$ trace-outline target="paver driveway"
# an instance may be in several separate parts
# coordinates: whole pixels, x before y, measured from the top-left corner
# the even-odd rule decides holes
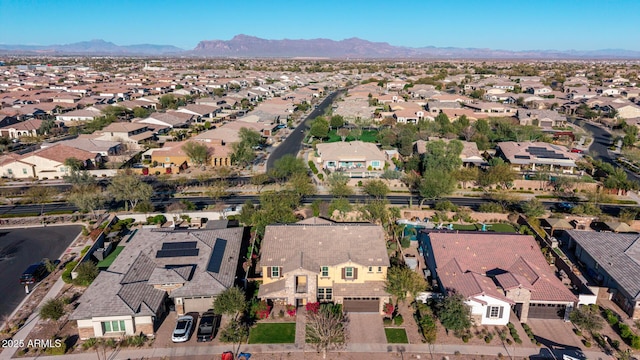
[[[359,343],[363,343],[386,344],[386,338],[383,325],[382,316],[378,314],[366,313],[348,313],[349,323],[348,325],[349,343],[355,344]]]

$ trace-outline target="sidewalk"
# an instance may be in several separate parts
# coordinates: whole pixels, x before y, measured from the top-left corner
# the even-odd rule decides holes
[[[138,359],[206,356],[210,357],[214,354],[220,354],[231,349],[232,345],[219,345],[217,346],[209,346],[165,348],[116,349],[106,354],[108,359],[112,360],[121,359]],[[506,348],[494,346],[447,345],[435,344],[432,350],[433,354],[459,354],[498,356],[500,353],[507,358],[511,356],[520,357],[526,357],[539,354],[543,348]],[[341,349],[339,353],[409,353],[420,354],[428,358],[430,353],[428,344],[348,344],[345,349]],[[293,344],[264,344],[260,345],[242,345],[239,351],[251,353],[294,353],[305,352],[314,353],[315,349],[308,345],[304,349],[298,348]],[[96,352],[90,351],[86,353],[71,355],[64,355],[64,360],[95,360]],[[582,353],[588,359],[610,359],[611,357],[603,353],[595,351]],[[42,356],[38,359],[60,360],[61,356]],[[562,354],[565,350],[555,350],[556,356]],[[36,359],[35,357],[28,358],[21,359]]]
[[[14,340],[22,340],[26,339],[28,335],[33,329],[39,320],[39,311],[43,304],[50,299],[57,297],[64,285],[64,282],[61,277],[54,284],[49,291],[44,297],[36,309],[29,317],[23,326],[13,337]],[[11,359],[18,349],[14,347],[5,347],[0,355],[0,360]]]

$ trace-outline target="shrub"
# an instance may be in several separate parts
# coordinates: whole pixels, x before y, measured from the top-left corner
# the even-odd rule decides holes
[[[122,342],[121,342],[123,346],[140,347],[145,344],[146,340],[147,342],[147,337],[143,334],[138,334],[140,335],[129,336],[124,338]]]
[[[87,350],[93,347],[98,344],[98,339],[96,338],[89,338],[82,344],[82,348],[85,350]]]
[[[166,223],[166,217],[163,215],[160,214],[155,216],[147,218],[147,223],[150,224],[157,224],[161,225],[165,223]]]
[[[640,349],[640,336],[634,335],[633,335],[631,339],[631,346],[632,348],[637,350]]]
[[[318,179],[322,181],[324,177],[325,176],[321,173],[320,173],[316,176],[318,176]]]
[[[75,261],[71,261],[73,262],[70,262],[65,265],[65,269],[61,276],[62,276],[63,281],[66,283],[72,283],[72,280],[71,273],[77,264],[77,262]]]
[[[582,333],[580,329],[575,328],[574,330],[573,330],[576,335],[578,336],[582,336]]]
[[[392,324],[392,319],[390,318],[385,317],[383,320],[384,327],[385,326],[391,326]]]
[[[513,339],[515,340],[514,341],[518,344],[522,344],[522,340],[518,337],[517,337]]]
[[[470,339],[470,336],[467,334],[465,334],[461,336],[461,338],[464,343],[468,343]]]
[[[78,266],[76,270],[78,275],[73,281],[74,285],[85,286],[89,286],[98,275],[99,271],[95,263],[91,261],[87,261],[82,263]]]
[[[285,313],[284,310],[281,309],[278,314],[279,318],[284,318]]]
[[[402,315],[398,315],[393,319],[395,326],[399,326],[402,325],[404,320],[403,319]]]
[[[383,311],[386,316],[390,318],[392,318],[395,311],[395,306],[391,303],[385,303],[383,306]]]
[[[309,160],[308,163],[309,167],[312,171],[314,174],[318,174],[318,170],[316,166],[313,161]]]
[[[607,319],[607,322],[612,326],[614,326],[618,324],[619,320],[618,316],[611,310],[610,309],[606,309],[605,311],[605,315]]]
[[[305,306],[306,311],[310,313],[317,314],[320,308],[320,303],[318,302],[308,302]]]
[[[612,347],[617,350],[621,349],[620,348],[620,341],[618,340],[612,340],[611,343]]]
[[[628,339],[632,337],[634,335],[629,326],[625,324],[619,324],[619,330],[620,336],[624,339]]]
[[[270,314],[271,308],[267,303],[267,302],[263,300],[261,301],[253,301],[250,307],[250,314],[252,318],[264,319],[268,318],[269,314]]]
[[[583,340],[584,346],[588,348],[590,348],[592,346],[591,342],[587,340]]]
[[[289,316],[292,317],[296,315],[296,308],[295,306],[291,304],[287,304],[286,307],[286,311]]]
[[[64,307],[65,305],[63,300],[59,298],[54,298],[47,301],[42,307],[39,312],[40,318],[47,320],[52,320],[57,321],[63,316],[65,312]]]
[[[492,341],[492,336],[490,335],[488,335],[484,337],[484,341],[488,344]]]
[[[66,341],[65,343],[66,338],[62,338],[64,339],[58,339],[63,341],[60,341],[60,346],[51,346],[46,348],[44,352],[45,354],[50,355],[64,355],[66,352],[67,348]],[[54,337],[53,341],[57,340]]]
[[[509,346],[510,345],[514,342],[510,339],[508,338],[507,337],[506,342]]]

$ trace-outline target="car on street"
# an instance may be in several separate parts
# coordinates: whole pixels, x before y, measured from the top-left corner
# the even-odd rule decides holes
[[[572,203],[566,202],[556,203],[556,208],[561,211],[565,212],[569,212],[576,206]]]
[[[205,342],[212,341],[215,336],[219,326],[220,322],[220,316],[215,314],[210,310],[202,315],[198,329],[197,334],[197,342]]]
[[[41,280],[45,277],[47,273],[47,269],[45,263],[39,262],[41,263],[36,263],[29,266],[22,274],[20,278],[20,284],[25,285],[33,284]]]
[[[181,342],[185,342],[189,340],[192,331],[194,319],[191,315],[185,315],[178,318],[177,321],[176,326],[172,334],[172,341],[177,343]]]
[[[580,149],[574,148],[573,147],[570,151],[570,152],[575,153],[582,154],[584,151]]]

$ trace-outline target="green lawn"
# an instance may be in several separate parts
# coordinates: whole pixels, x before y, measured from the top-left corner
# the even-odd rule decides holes
[[[364,130],[360,136],[360,140],[364,142],[368,142],[377,143],[377,138],[378,132],[374,130]],[[329,133],[329,139],[325,142],[337,142],[342,140],[340,136],[337,134],[337,130],[331,130]],[[345,140],[347,142],[356,140],[351,136],[347,136]]]
[[[402,343],[404,344],[409,343],[405,329],[401,328],[385,328],[385,333],[387,340],[388,343],[393,344]]]
[[[515,228],[511,224],[497,223],[495,224],[487,224],[487,230],[493,232],[516,232]],[[453,224],[453,229],[456,230],[469,231],[482,230],[482,225],[480,224]],[[447,225],[442,225],[445,226]]]
[[[295,343],[295,323],[259,323],[250,330],[249,340],[249,344],[265,344],[288,343]]]
[[[103,260],[98,263],[97,266],[100,270],[105,270],[109,267],[119,254],[124,248],[124,246],[117,246],[111,254],[110,254]]]

